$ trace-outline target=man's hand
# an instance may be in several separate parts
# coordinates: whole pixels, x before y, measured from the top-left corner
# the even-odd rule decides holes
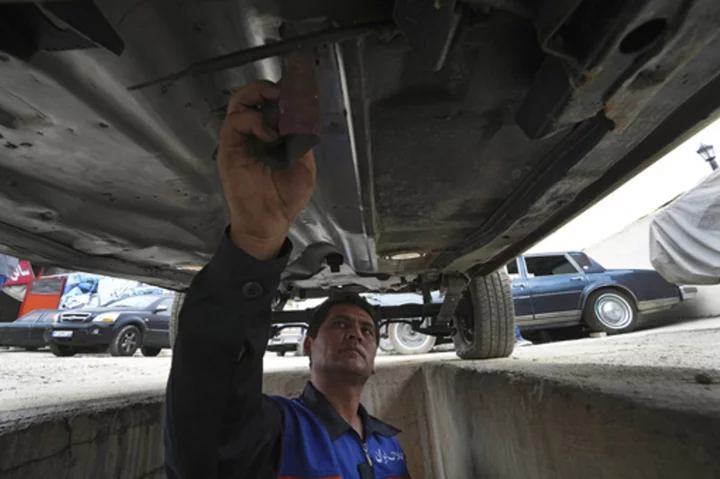
[[[225,196],[231,215],[230,235],[235,244],[251,255],[259,259],[271,259],[277,255],[295,219],[310,199],[314,186],[316,173],[314,155],[311,151],[285,170],[274,170],[259,161],[252,144],[253,137],[262,142],[272,142],[278,139],[278,134],[265,120],[258,107],[266,100],[277,101],[279,97],[279,87],[268,81],[255,81],[246,85],[235,93],[230,101],[227,114],[222,127],[218,158],[219,172]]]

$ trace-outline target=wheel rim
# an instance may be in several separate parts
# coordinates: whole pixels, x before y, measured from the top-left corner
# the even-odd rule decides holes
[[[616,294],[610,293],[605,293],[596,300],[594,307],[594,311],[597,318],[602,324],[611,329],[621,329],[630,325],[633,319],[633,313],[632,308],[628,302],[622,297]]]
[[[121,338],[120,343],[120,350],[125,353],[129,353],[133,351],[137,348],[137,332],[130,330],[132,331],[126,331]]]
[[[474,328],[473,319],[464,314],[456,315],[456,322],[458,331],[463,340],[470,345],[473,341],[474,333]]]
[[[409,349],[418,349],[425,345],[428,340],[431,337],[413,330],[411,325],[404,323],[400,323],[396,325],[396,333],[397,337],[403,344],[403,345]]]

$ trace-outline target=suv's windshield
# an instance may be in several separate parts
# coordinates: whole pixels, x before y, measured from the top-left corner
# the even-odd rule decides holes
[[[146,295],[144,296],[135,296],[126,298],[113,302],[106,304],[105,307],[131,308],[138,309],[145,309],[153,303],[162,297],[161,296],[155,295]]]

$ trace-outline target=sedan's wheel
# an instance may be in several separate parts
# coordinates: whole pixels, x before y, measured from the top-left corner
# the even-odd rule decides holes
[[[406,323],[391,323],[388,327],[388,336],[394,350],[403,355],[417,354],[421,354],[429,352],[436,342],[436,336],[427,335],[414,331],[411,325]]]
[[[286,353],[286,351],[284,350],[280,350],[275,352],[278,357],[284,357]]]
[[[509,279],[505,271],[498,271],[483,277],[476,277],[472,279],[464,296],[460,302],[455,315],[455,329],[453,337],[457,355],[463,359],[484,359],[506,357],[512,353],[515,343],[515,314]]]
[[[50,342],[49,346],[51,351],[55,356],[62,357],[69,357],[73,356],[77,353],[73,348],[55,343]]]
[[[584,313],[584,319],[589,328],[596,332],[604,332],[608,334],[614,334],[632,331],[637,325],[637,314],[633,304],[633,300],[624,293],[614,290],[602,290],[592,293],[587,302]]]
[[[138,328],[132,325],[128,325],[120,329],[111,342],[109,347],[109,351],[112,356],[133,356],[140,346],[141,334]]]
[[[183,305],[185,297],[185,293],[179,292],[175,294],[172,305],[170,314],[169,333],[169,341],[171,349],[174,345],[175,339],[177,335],[179,323],[179,317],[180,311]]]
[[[141,350],[142,355],[146,357],[153,357],[158,356],[161,351],[161,348],[153,347],[142,347]]]

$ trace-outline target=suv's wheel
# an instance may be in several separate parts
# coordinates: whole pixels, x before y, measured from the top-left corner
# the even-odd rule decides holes
[[[185,293],[176,292],[172,305],[170,314],[169,333],[169,343],[171,348],[173,348],[178,329],[179,321],[179,314],[184,302],[185,297]]]
[[[51,342],[49,345],[51,351],[55,356],[62,357],[70,357],[75,355],[77,351],[72,348],[73,347],[66,346]]]
[[[484,359],[506,357],[512,353],[515,342],[515,316],[509,278],[504,271],[498,271],[483,277],[476,277],[472,279],[464,296],[459,305],[455,315],[455,330],[453,336],[456,352],[461,359]]]
[[[626,294],[616,290],[605,289],[597,291],[591,294],[586,303],[583,317],[585,322],[590,329],[597,332],[604,332],[608,334],[613,334],[629,332],[636,328],[638,317],[633,300]]]
[[[161,348],[153,347],[142,347],[141,350],[142,355],[146,357],[153,357],[158,356],[161,351]]]
[[[418,354],[428,353],[433,347],[436,341],[436,336],[427,335],[414,331],[411,325],[406,323],[391,323],[388,327],[388,333],[389,339],[395,351],[403,355]]]
[[[112,356],[133,356],[140,346],[141,340],[141,334],[139,329],[135,326],[131,325],[127,325],[119,330],[112,340],[109,347],[109,351]]]

